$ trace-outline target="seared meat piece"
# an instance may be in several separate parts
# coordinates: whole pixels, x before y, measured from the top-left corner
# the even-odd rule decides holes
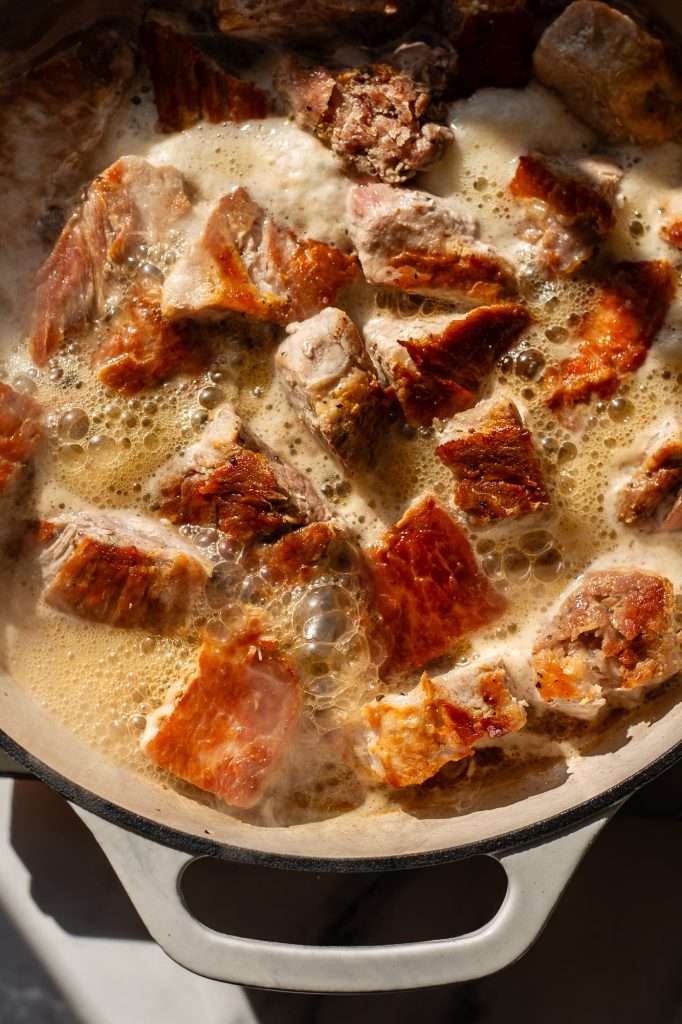
[[[432,93],[423,80],[419,81],[387,64],[375,64],[333,72],[322,67],[306,67],[292,56],[283,58],[275,74],[274,85],[286,101],[297,125],[315,135],[338,156],[347,169],[391,183],[400,184],[439,160],[452,137],[451,129],[428,120]]]
[[[262,635],[259,623],[254,621],[224,643],[208,636],[201,647],[196,675],[186,683],[169,691],[166,703],[149,716],[141,742],[142,751],[159,767],[235,806],[250,807],[260,798],[290,739],[299,717],[302,703],[302,691],[294,668],[272,639]]]
[[[74,187],[85,157],[97,146],[132,74],[133,62],[130,48],[117,32],[107,28],[95,27],[69,39],[55,55],[39,64],[26,74],[0,86],[0,214],[5,239],[12,239],[13,245],[5,245],[8,276],[2,271],[3,287],[7,286],[16,258],[16,244],[28,234],[36,243],[35,257],[39,261],[41,227],[55,212],[53,205],[64,191]]]
[[[548,406],[568,419],[573,406],[596,396],[607,399],[616,392],[623,377],[639,368],[664,321],[675,289],[672,267],[665,261],[623,262],[611,267],[599,283],[596,302],[583,318],[577,329],[578,350],[576,355],[547,370],[544,380],[549,389]]]
[[[373,372],[356,327],[347,315],[339,309],[328,308],[310,319],[289,326],[285,340],[281,343],[276,356],[276,366],[291,403],[301,414],[307,425],[343,463],[369,459],[384,407],[383,391]]]
[[[0,495],[7,492],[15,481],[20,470],[26,465],[37,445],[42,433],[40,422],[42,409],[31,397],[16,391],[5,383],[0,382]]]
[[[446,510],[431,496],[426,496],[413,505],[386,534],[381,545],[368,553],[375,587],[375,606],[383,620],[382,634],[388,651],[385,668],[389,672],[403,672],[418,668],[447,652],[458,638],[492,621],[504,609],[505,601],[490,585],[478,566],[467,537]]]
[[[46,584],[45,601],[61,611],[86,619],[122,628],[137,628],[156,633],[174,633],[186,625],[198,599],[202,597],[207,578],[207,568],[197,555],[175,532],[159,523],[134,513],[93,510],[89,512],[66,513],[39,525],[39,540],[43,547],[40,558]]]
[[[384,381],[392,387],[400,403],[407,421],[413,426],[428,425],[436,418],[445,420],[455,413],[471,407],[477,402],[481,389],[495,362],[519,337],[531,319],[525,307],[515,304],[500,304],[492,306],[479,307],[464,315],[440,315],[436,317],[401,318],[378,314],[365,324],[364,335],[368,350]]]
[[[389,3],[384,0],[330,0],[270,0],[216,0],[216,11],[220,30],[227,34],[257,41],[266,39],[275,40],[328,39],[332,33],[346,35],[355,40],[365,37],[367,33],[383,38],[400,30],[418,7],[416,0],[395,0]]]
[[[67,223],[52,252],[39,272],[30,340],[31,355],[35,363],[42,366],[63,342],[75,338],[106,312],[107,305],[117,307],[125,303],[125,292],[138,264],[147,260],[163,261],[169,233],[190,208],[181,175],[173,167],[156,167],[136,156],[120,158],[92,183],[83,202]]]
[[[516,291],[513,270],[494,250],[476,239],[477,227],[467,214],[460,212],[447,201],[422,191],[393,188],[387,185],[372,184],[355,186],[349,191],[348,208],[349,230],[366,278],[371,284],[393,286],[408,292],[476,303],[493,302]]]
[[[477,526],[501,519],[517,517],[548,508],[550,503],[540,461],[529,429],[524,425],[518,410],[513,402],[491,399],[467,414],[455,418],[447,440],[438,447],[437,454],[452,471],[456,479],[455,501]]]
[[[458,57],[458,73],[453,86],[457,95],[466,96],[483,87],[521,87],[527,84],[531,76],[534,41],[533,23],[525,0],[445,0],[439,7],[443,28],[456,49]]]
[[[577,717],[592,717],[604,707],[610,694],[654,686],[665,681],[682,668],[682,652],[674,625],[674,594],[670,580],[655,573],[634,569],[614,569],[589,573],[566,599],[534,645],[533,660],[539,697],[551,707]]]
[[[252,563],[256,565],[269,584],[276,586],[283,584],[292,587],[307,583],[324,571],[332,574],[339,569],[338,562],[343,569],[347,561],[360,557],[350,543],[343,529],[338,525],[327,520],[304,526],[286,534],[274,543],[261,545],[254,549]]]
[[[158,498],[160,514],[175,524],[191,524],[216,528],[240,543],[247,544],[258,539],[272,539],[309,523],[329,519],[329,510],[305,476],[252,435],[244,426],[231,408],[224,406],[216,415],[199,441],[159,470],[152,482],[152,493]]]
[[[597,244],[609,233],[614,223],[613,202],[622,171],[613,164],[580,155],[576,157],[549,157],[536,152],[519,158],[517,169],[509,187],[513,196],[526,202],[527,215],[522,237],[534,246],[540,262],[552,273],[571,275],[594,254]]]
[[[649,444],[639,467],[619,493],[617,507],[619,520],[627,525],[647,526],[653,525],[665,530],[682,530],[682,420],[678,417],[663,424]]]
[[[386,59],[388,63],[411,78],[414,82],[428,88],[433,99],[441,97],[448,87],[455,75],[457,67],[457,54],[454,48],[449,48],[443,39],[443,45],[432,46],[422,41],[403,42],[392,51]]]
[[[682,219],[676,219],[664,225],[660,229],[660,234],[666,242],[674,248],[682,250]]]
[[[338,290],[354,278],[357,268],[356,259],[331,245],[297,236],[291,231],[276,224],[264,210],[253,201],[246,188],[238,188],[220,199],[209,215],[200,239],[179,259],[166,279],[163,294],[163,312],[170,318],[223,316],[230,313],[245,314],[258,320],[283,324],[311,316],[334,302]]]
[[[430,778],[447,763],[471,756],[480,740],[497,739],[524,727],[526,719],[525,711],[510,692],[508,676],[504,666],[478,663],[431,679],[425,672],[419,684],[406,694],[389,694],[364,706],[362,710],[363,726],[357,731],[356,750],[359,762],[364,766],[372,778],[395,788],[419,784]]]
[[[542,83],[556,89],[570,110],[611,142],[636,142],[644,144],[657,144],[673,138],[682,129],[682,82],[669,62],[663,45],[636,24],[630,17],[608,5],[594,0],[575,0],[546,30],[534,53],[535,74]]]
[[[180,131],[204,120],[214,123],[233,121],[237,122],[267,117],[269,103],[266,93],[253,83],[242,80],[229,72],[214,58],[203,50],[184,19],[179,15],[154,11],[147,16],[141,30],[142,53],[151,75],[161,128],[167,132]]]

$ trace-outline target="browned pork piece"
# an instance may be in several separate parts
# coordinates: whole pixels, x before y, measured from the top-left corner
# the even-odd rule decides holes
[[[414,426],[429,426],[434,419],[445,419],[474,405],[478,400],[481,390],[497,359],[517,340],[530,321],[530,316],[524,306],[508,303],[477,308],[464,315],[415,316],[402,318],[386,314],[377,314],[365,324],[363,331],[367,348],[383,381],[393,389],[408,423]]]
[[[457,95],[468,95],[483,87],[521,87],[528,83],[532,70],[532,57],[534,42],[533,23],[525,0],[446,0],[438,6],[443,29],[456,49],[458,57],[457,74],[454,85]]]
[[[166,132],[182,131],[202,120],[217,123],[265,118],[269,106],[267,94],[252,82],[244,81],[227,71],[219,61],[203,50],[183,17],[166,12],[154,11],[147,15],[141,31],[142,52],[151,75],[155,100],[161,127]]]
[[[265,40],[284,41],[306,39],[327,39],[335,32],[357,40],[359,34],[364,37],[367,32],[382,38],[399,31],[418,8],[417,0],[354,0],[350,3],[346,0],[216,0],[216,12],[220,29],[226,34],[256,41]]]
[[[404,515],[385,535],[381,545],[368,552],[375,590],[375,607],[382,619],[382,636],[388,653],[384,667],[388,672],[403,672],[419,668],[450,650],[457,639],[495,619],[505,607],[505,601],[491,586],[479,568],[467,537],[452,517],[432,496],[426,496],[412,505]]]
[[[291,403],[300,413],[310,430],[344,463],[369,459],[385,405],[383,391],[372,370],[357,328],[346,314],[338,309],[328,308],[308,320],[290,325],[276,355],[276,366]]]
[[[160,359],[165,358],[165,341],[175,343],[175,336],[168,331],[159,309],[160,285],[173,231],[190,210],[182,176],[173,167],[156,167],[139,157],[129,156],[118,160],[94,180],[81,204],[67,223],[52,252],[39,272],[29,344],[33,361],[41,367],[63,343],[78,338],[102,318],[111,318],[111,328],[102,322],[99,339],[108,352],[121,320],[135,319],[135,305],[141,302],[149,307],[149,330],[159,335]],[[130,347],[136,349],[135,334],[125,331],[117,353],[119,364]],[[148,370],[155,377],[153,364]]]
[[[394,188],[388,185],[369,184],[351,187],[348,200],[348,218],[350,235],[359,257],[365,277],[371,284],[395,287],[407,292],[479,304],[497,301],[516,292],[513,270],[494,250],[477,239],[478,228],[468,214],[460,211],[448,201],[422,191]]]
[[[573,425],[575,405],[589,401],[592,397],[609,398],[614,394],[624,379],[643,364],[658,332],[662,327],[675,292],[675,280],[671,265],[666,261],[618,262],[605,270],[597,284],[595,300],[576,328],[577,344],[576,354],[547,369],[543,380],[548,392],[547,403],[569,426]]]
[[[33,454],[42,434],[42,430],[40,422],[42,411],[37,402],[29,396],[15,390],[7,384],[0,382],[0,496],[8,493]]]
[[[636,569],[611,569],[588,573],[564,601],[556,614],[539,636],[534,646],[533,664],[539,698],[549,707],[577,717],[590,718],[598,714],[612,695],[620,696],[663,683],[682,668],[681,636],[676,636],[673,587],[668,579],[655,573]]]
[[[452,471],[456,481],[455,498],[457,504],[475,524],[480,525],[502,519],[518,517],[547,509],[550,503],[541,465],[530,431],[524,424],[515,403],[494,398],[476,407],[471,413],[455,417],[445,440],[437,449],[438,456]]]
[[[286,102],[298,126],[314,134],[337,155],[345,166],[364,176],[370,176],[389,183],[400,184],[437,161],[452,138],[451,130],[428,119],[432,93],[424,79],[418,80],[386,63],[332,71],[320,66],[307,67],[291,55],[281,60],[274,79],[275,87]]]
[[[248,431],[230,407],[226,405],[220,409],[199,440],[182,455],[172,459],[160,469],[152,481],[151,492],[158,502],[158,512],[174,524],[190,524],[218,529],[239,543],[246,544],[262,539],[272,539],[310,523],[330,519],[328,507],[309,482],[306,476],[284,460]]]
[[[194,607],[203,594],[207,578],[207,567],[194,549],[188,545],[170,528],[133,512],[111,512],[94,510],[75,513],[66,513],[39,524],[38,539],[41,546],[40,561],[46,586],[44,595],[47,603],[58,610],[86,619],[122,628],[138,628],[157,633],[168,634],[182,630],[187,624]]]
[[[355,747],[359,763],[373,779],[396,788],[419,784],[432,777],[445,764],[471,756],[480,741],[499,739],[522,728],[527,720],[525,710],[510,691],[510,681],[504,665],[477,663],[433,678],[424,673],[418,685],[405,694],[389,694],[364,706],[362,710],[362,725],[357,729]]]
[[[584,155],[551,157],[538,153],[531,153],[519,159],[516,172],[509,186],[512,195],[526,204],[526,216],[521,236],[532,245],[539,261],[551,274],[570,275],[594,255],[597,245],[610,231],[614,223],[613,202],[622,171],[612,163]]]
[[[627,525],[648,526],[670,531],[682,529],[682,419],[675,417],[662,425],[651,440],[639,466],[618,494],[617,507],[619,520]]]
[[[590,0],[575,0],[546,30],[534,53],[535,74],[542,83],[556,89],[570,110],[611,142],[636,142],[644,144],[658,144],[676,136],[682,127],[682,82],[668,60],[663,44],[640,27],[630,17],[607,4]]]
[[[170,690],[164,704],[149,716],[141,742],[142,751],[159,767],[235,806],[250,807],[260,798],[293,734],[302,706],[302,689],[294,668],[272,638],[265,635],[258,621],[253,620],[224,642],[207,636],[200,650],[196,674],[185,683]]]
[[[277,224],[252,198],[246,188],[238,188],[219,200],[210,212],[200,237],[177,262],[165,281],[163,292],[163,312],[170,318],[214,318],[232,313],[245,315],[258,320],[282,324],[311,316],[334,302],[338,290],[353,279],[357,271],[356,258],[326,243],[296,236],[292,231]]]
[[[40,258],[40,236],[54,237],[52,223],[62,224],[59,203],[64,193],[75,186],[85,158],[98,144],[132,74],[133,62],[130,48],[117,32],[107,28],[95,27],[65,41],[54,55],[38,64],[27,73],[0,86],[0,213],[4,238],[13,242],[5,245],[8,274],[3,273],[2,288],[8,287],[18,241],[28,238],[36,243],[36,265]],[[15,298],[8,290],[7,297],[11,301]]]

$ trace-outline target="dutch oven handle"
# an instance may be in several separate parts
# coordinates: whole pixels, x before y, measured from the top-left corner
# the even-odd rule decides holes
[[[613,812],[562,836],[521,851],[495,855],[507,874],[508,886],[504,901],[493,919],[478,930],[450,939],[378,946],[325,947],[249,939],[220,933],[196,921],[184,903],[180,885],[182,874],[195,857],[134,834],[79,807],[74,807],[103,849],[154,940],[180,965],[208,978],[247,986],[315,993],[373,992],[426,987],[470,980],[496,972],[521,956],[537,938],[582,856]]]

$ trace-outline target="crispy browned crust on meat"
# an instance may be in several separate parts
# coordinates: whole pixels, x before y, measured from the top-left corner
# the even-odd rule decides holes
[[[546,30],[534,53],[535,74],[542,83],[556,89],[571,111],[612,142],[634,141],[645,144],[658,144],[674,137],[682,126],[682,82],[669,61],[662,43],[638,26],[630,17],[607,4],[588,0],[575,0]]]
[[[476,713],[456,701],[456,694],[448,699],[425,672],[418,685],[425,697],[416,711],[414,705],[399,707],[389,701],[374,701],[363,708],[363,717],[368,727],[376,733],[378,741],[373,744],[372,755],[380,764],[382,781],[394,788],[420,784],[435,774],[444,764],[472,756],[476,742],[486,738],[499,738],[522,727],[526,717],[522,707],[513,699],[507,687],[506,673],[502,667],[481,672],[479,684],[484,704],[481,713]]]
[[[643,364],[649,349],[664,321],[675,290],[673,270],[667,261],[623,262],[613,266],[599,284],[596,304],[587,312],[577,330],[578,344],[577,354],[548,369],[544,379],[548,392],[547,403],[553,410],[560,412],[596,396],[607,399],[616,392],[624,376],[636,370]]]
[[[405,251],[392,255],[387,262],[395,271],[394,286],[409,292],[452,290],[476,303],[495,303],[516,294],[516,282],[510,268],[506,262],[491,254],[468,251],[464,248],[461,252],[438,254],[415,250]]]
[[[257,539],[273,538],[305,525],[307,521],[305,512],[298,508],[289,494],[278,481],[264,453],[237,445],[223,464],[210,470],[189,469],[183,476],[167,481],[161,486],[159,512],[173,524],[187,523],[217,528],[241,543],[249,543]]]
[[[582,700],[585,695],[585,681],[589,671],[589,660],[597,656],[608,660],[608,671],[603,672],[609,686],[628,689],[663,681],[679,667],[679,646],[673,631],[674,592],[670,581],[654,573],[636,570],[608,570],[591,573],[572,595],[564,601],[546,633],[539,638],[534,647],[533,663],[537,679],[536,686],[544,700]]]
[[[682,220],[673,220],[663,225],[660,229],[660,235],[668,244],[677,249],[682,249]]]
[[[670,437],[646,455],[640,467],[632,476],[618,495],[617,508],[619,520],[628,525],[642,524],[653,517],[664,500],[682,487],[682,439],[678,437]]]
[[[463,317],[454,320],[442,331],[423,338],[400,339],[400,343],[409,353],[416,367],[398,365],[394,371],[393,387],[408,422],[414,426],[429,426],[435,418],[444,419],[471,407],[477,402],[483,382],[490,373],[497,359],[516,342],[532,319],[526,308],[518,304],[499,304],[475,309]]]
[[[159,721],[158,729],[143,748],[148,757],[163,769],[235,806],[250,807],[259,799],[293,732],[302,706],[301,687],[294,668],[272,639],[263,636],[259,623],[255,620],[225,643],[207,636],[201,648],[196,676],[179,692],[170,714]]]
[[[205,247],[219,268],[221,307],[262,320],[283,324],[307,317],[332,304],[339,289],[350,282],[357,274],[357,258],[352,254],[345,254],[334,246],[313,239],[299,238],[291,231],[274,225],[268,233],[269,261],[276,271],[278,291],[266,291],[252,281],[235,241],[236,236],[248,236],[264,216],[263,210],[253,201],[245,188],[239,188],[221,199],[208,221],[204,237]]]
[[[328,558],[332,546],[346,544],[347,540],[339,527],[330,522],[317,522],[293,531],[281,538],[273,544],[263,545],[254,550],[253,559],[264,571],[267,581],[274,585],[286,584],[292,586],[308,582],[320,569],[321,564]]]
[[[444,30],[456,49],[458,58],[457,69],[453,90],[457,96],[466,96],[484,87],[515,88],[528,84],[532,71],[532,57],[535,40],[531,15],[527,9],[526,0],[446,0],[441,6],[440,15]]]
[[[506,518],[517,517],[549,507],[550,502],[540,462],[529,430],[524,426],[516,408],[511,402],[504,402],[494,407],[483,422],[462,436],[440,445],[437,449],[438,456],[451,470],[456,479],[455,499],[459,507],[475,522],[480,524]]]
[[[269,105],[266,93],[254,84],[232,75],[201,49],[181,20],[171,16],[152,13],[144,22],[140,35],[142,54],[150,72],[160,124],[164,132],[182,131],[202,120],[217,123],[231,121],[238,122],[267,117]]]
[[[518,198],[539,200],[546,204],[552,212],[558,215],[564,224],[595,238],[603,237],[611,230],[615,219],[611,203],[598,189],[567,173],[562,173],[554,163],[538,154],[520,156],[515,174],[509,186],[512,195]]]
[[[29,396],[16,391],[7,384],[0,382],[0,494],[5,492],[13,480],[18,470],[27,463],[41,438],[42,432],[40,422],[41,406]]]
[[[275,86],[288,103],[299,125],[314,134],[337,154],[346,166],[359,173],[397,184],[407,180],[439,159],[452,136],[448,128],[427,121],[431,97],[428,87],[388,64],[375,64],[334,72],[318,67],[307,68],[291,56],[281,61],[274,80]]]
[[[135,394],[147,387],[154,387],[177,372],[198,373],[205,364],[209,351],[192,342],[188,325],[174,325],[164,318],[160,310],[159,297],[154,297],[154,290],[138,286],[128,296],[116,315],[106,326],[106,337],[94,355],[94,365],[98,367],[97,376],[110,389],[126,394]]]
[[[206,575],[200,563],[182,552],[173,552],[171,556],[148,553],[133,545],[114,544],[82,535],[76,540],[72,551],[62,564],[46,593],[46,602],[59,609],[92,621],[123,628],[139,628],[158,633],[173,633],[183,626],[200,590],[205,585]],[[37,539],[44,544],[55,536],[54,526],[50,522],[41,524]]]
[[[457,638],[488,623],[500,614],[505,605],[504,599],[493,589],[479,568],[468,540],[457,524],[433,497],[426,497],[408,511],[386,534],[381,545],[371,550],[369,556],[375,590],[375,606],[382,619],[382,631],[388,652],[385,670],[399,672],[418,668],[448,651]]]

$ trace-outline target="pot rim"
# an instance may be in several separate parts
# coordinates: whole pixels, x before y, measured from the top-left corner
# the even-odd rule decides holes
[[[318,873],[358,873],[413,869],[451,862],[473,856],[499,854],[534,846],[558,837],[597,817],[609,807],[613,807],[662,774],[682,758],[682,739],[632,775],[601,793],[566,810],[534,823],[493,837],[464,844],[421,853],[358,858],[318,857],[274,853],[215,841],[155,821],[110,801],[54,770],[0,729],[0,748],[37,778],[66,799],[110,822],[154,842],[183,851],[195,857],[212,857],[244,864],[286,870],[310,871]]]

